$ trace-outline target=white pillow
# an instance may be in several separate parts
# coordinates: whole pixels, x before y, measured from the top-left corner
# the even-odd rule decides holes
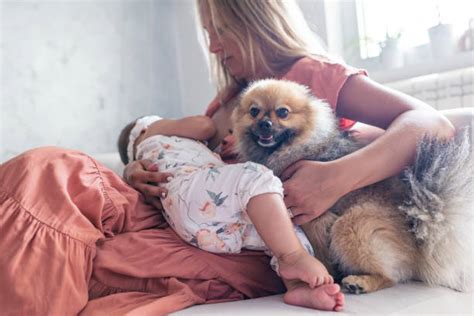
[[[98,161],[107,167],[115,172],[120,176],[122,177],[123,175],[123,171],[125,166],[122,162],[118,153],[119,152],[111,152],[109,153],[104,153],[92,154],[91,156]]]

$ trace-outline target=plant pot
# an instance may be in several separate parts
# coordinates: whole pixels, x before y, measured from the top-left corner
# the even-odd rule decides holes
[[[402,67],[404,63],[404,59],[402,51],[398,47],[398,39],[388,39],[383,43],[380,55],[379,54],[381,64],[386,68],[397,68]]]
[[[454,38],[451,24],[439,24],[428,29],[431,50],[434,58],[440,58],[447,57],[453,54],[455,45],[454,44]]]
[[[469,22],[469,28],[465,31],[461,37],[458,42],[458,47],[460,51],[467,51],[474,50],[474,19],[470,19]]]

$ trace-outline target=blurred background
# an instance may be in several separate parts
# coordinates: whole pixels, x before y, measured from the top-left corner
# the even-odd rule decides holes
[[[142,115],[153,114],[171,117],[203,113],[215,92],[209,78],[206,53],[199,44],[195,18],[195,2],[190,0],[0,0],[0,163],[30,148],[49,145],[78,149],[91,154],[116,152],[116,140],[122,126]],[[330,54],[343,58],[348,64],[367,69],[373,79],[420,98],[437,108],[473,106],[474,26],[474,0],[299,0],[300,5],[313,30],[320,36]]]

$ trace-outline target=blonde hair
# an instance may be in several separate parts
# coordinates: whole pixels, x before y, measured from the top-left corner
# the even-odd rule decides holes
[[[324,53],[316,35],[311,31],[295,1],[287,0],[197,0],[199,18],[200,16],[201,28],[203,24],[202,17],[204,10],[209,15],[216,33],[219,37],[218,29],[224,29],[226,35],[235,42],[239,48],[246,68],[250,70],[252,74],[256,74],[256,66],[262,67],[265,72],[276,75],[301,57]],[[219,92],[223,92],[237,86],[246,84],[245,80],[239,82],[236,78],[232,77],[215,55],[209,54],[211,73],[212,78]]]

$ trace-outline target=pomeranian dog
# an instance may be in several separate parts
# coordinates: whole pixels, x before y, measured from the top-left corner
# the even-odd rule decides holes
[[[321,216],[302,226],[313,247],[317,257],[341,283],[347,293],[366,293],[393,286],[397,283],[414,279],[433,285],[440,285],[463,291],[472,289],[472,220],[474,212],[471,208],[472,182],[472,161],[470,144],[466,133],[452,140],[443,142],[425,138],[420,141],[414,165],[406,169],[399,175],[347,194]],[[279,177],[288,165],[300,160],[330,161],[351,153],[361,147],[353,139],[337,130],[337,120],[328,104],[313,97],[308,88],[293,82],[268,79],[254,82],[242,93],[240,105],[234,110],[232,117],[240,155],[242,160],[265,164]]]

